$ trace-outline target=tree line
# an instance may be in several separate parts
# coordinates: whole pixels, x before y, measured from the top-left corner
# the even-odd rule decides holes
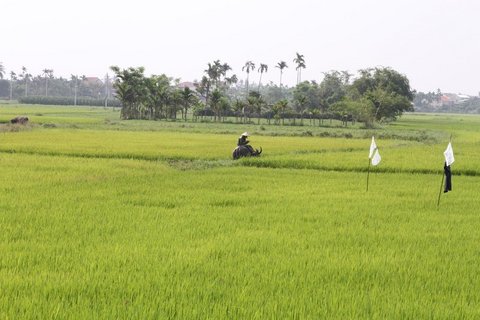
[[[246,73],[245,81],[238,80],[238,76],[232,73],[232,68],[226,63],[216,60],[208,64],[200,81],[195,81],[194,88],[179,86],[179,81],[165,75],[145,77],[143,67],[122,69],[114,65],[111,69],[115,74],[114,86],[118,100],[123,104],[121,115],[122,119],[176,119],[178,113],[185,120],[190,112],[195,120],[208,115],[214,121],[224,121],[228,117],[234,117],[239,121],[245,122],[263,119],[282,125],[286,119],[298,120],[302,123],[306,119],[321,121],[334,118],[346,121],[359,121],[370,127],[377,121],[393,121],[406,111],[413,111],[414,92],[410,87],[407,77],[390,68],[380,67],[360,70],[355,78],[346,71],[332,71],[325,73],[322,81],[301,81],[301,70],[305,68],[303,56],[298,54],[294,61],[297,65],[297,85],[290,88],[282,85],[282,74],[287,65],[283,60],[276,65],[280,72],[280,80],[278,85],[271,82],[265,85],[261,83],[262,74],[268,70],[267,64],[260,63],[258,69],[260,76],[259,83],[254,87],[250,81],[250,73],[257,69],[254,62],[247,61],[241,71]]]
[[[55,77],[53,69],[43,69],[41,74],[33,75],[24,66],[19,73],[12,71],[9,74],[9,80],[5,80],[5,69],[2,63],[0,63],[0,96],[12,100],[19,100],[28,103],[35,103],[52,102],[49,104],[62,104],[63,101],[66,104],[89,104],[95,100],[104,100],[110,97],[113,89],[111,79],[107,76],[102,80],[95,78],[89,78],[83,75],[73,75],[69,78]]]
[[[414,100],[414,106],[416,111],[423,112],[447,113],[480,114],[480,96],[474,96],[449,93],[442,93],[440,89],[435,90],[437,91],[427,92],[416,92]]]
[[[228,64],[218,60],[208,63],[199,81],[194,81],[194,86],[182,86],[179,80],[164,74],[147,76],[143,67],[122,69],[116,66],[110,67],[114,74],[112,81],[107,77],[104,82],[99,80],[93,82],[83,76],[72,75],[70,79],[54,78],[52,69],[44,69],[42,74],[33,77],[24,66],[19,74],[11,72],[9,81],[0,79],[0,97],[2,90],[2,81],[8,83],[8,96],[13,99],[23,97],[25,102],[32,102],[25,97],[33,96],[42,98],[33,100],[53,103],[52,97],[74,97],[73,104],[80,104],[80,98],[107,99],[111,92],[120,102],[122,119],[150,119],[155,120],[180,118],[186,121],[189,115],[193,120],[208,117],[215,121],[224,121],[229,117],[235,117],[236,121],[252,122],[266,119],[269,123],[284,124],[286,119],[303,122],[305,118],[320,124],[324,119],[339,119],[345,121],[356,121],[364,123],[367,127],[378,121],[393,121],[406,111],[413,111],[414,92],[410,87],[408,77],[388,67],[378,67],[359,70],[356,76],[344,71],[332,71],[324,73],[322,81],[302,81],[301,72],[306,66],[304,56],[297,53],[293,60],[297,74],[297,84],[291,88],[282,84],[283,73],[288,66],[287,61],[280,61],[273,67],[279,71],[279,82],[263,84],[262,77],[270,68],[265,62],[257,64],[249,59],[241,69],[245,76],[241,81]],[[257,84],[250,82],[251,72],[259,72],[259,80]],[[5,70],[0,62],[0,77],[4,77]],[[65,102],[72,103],[70,98],[57,101],[57,103]]]

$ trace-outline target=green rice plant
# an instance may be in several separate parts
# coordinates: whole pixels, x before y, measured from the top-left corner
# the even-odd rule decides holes
[[[373,130],[330,128],[265,126],[250,139],[255,147],[263,146],[263,156],[235,161],[230,159],[239,132],[256,130],[256,125],[134,121],[118,121],[114,112],[80,108],[44,107],[27,109],[10,105],[0,107],[0,121],[19,114],[33,114],[32,123],[26,129],[2,130],[0,134],[0,319],[88,318],[143,319],[250,319],[254,318],[345,319],[421,319],[425,318],[474,319],[480,316],[479,236],[478,193],[480,116],[407,115],[398,122]],[[441,205],[437,207],[444,151],[451,134],[456,161],[453,165],[453,191],[441,195]],[[368,148],[374,133],[382,158],[380,166],[371,168],[369,192],[365,192]]]
[[[429,317],[474,318],[479,315],[478,246],[477,177],[456,177],[456,191],[443,197],[441,209],[436,209],[437,175],[372,173],[370,192],[365,193],[362,173],[260,168],[226,167],[207,170],[179,171],[160,162],[118,159],[90,159],[2,153],[0,177],[1,278],[0,317],[5,318],[271,318],[424,318]]]

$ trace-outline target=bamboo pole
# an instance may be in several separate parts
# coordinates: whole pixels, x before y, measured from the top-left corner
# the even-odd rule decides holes
[[[367,174],[367,183],[366,190],[368,193],[369,181],[369,176],[371,163],[370,158],[369,158]]]

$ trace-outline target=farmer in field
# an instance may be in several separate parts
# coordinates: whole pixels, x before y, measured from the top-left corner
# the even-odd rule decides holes
[[[239,138],[237,144],[237,146],[244,146],[250,150],[251,152],[255,152],[254,151],[253,147],[249,145],[249,140],[246,139],[250,136],[249,135],[248,132],[244,132]]]

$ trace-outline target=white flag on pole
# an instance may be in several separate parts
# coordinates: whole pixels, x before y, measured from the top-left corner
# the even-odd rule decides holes
[[[444,153],[446,165],[449,166],[455,161],[453,151],[453,149],[450,141],[447,147],[447,148]]]
[[[372,136],[372,140],[371,142],[369,155],[369,159],[371,159],[374,153],[374,152],[377,148],[374,138],[374,136]]]
[[[378,151],[378,147],[377,150],[376,148],[373,156],[371,160],[371,164],[374,166],[378,165],[380,163],[381,159],[381,157]]]

